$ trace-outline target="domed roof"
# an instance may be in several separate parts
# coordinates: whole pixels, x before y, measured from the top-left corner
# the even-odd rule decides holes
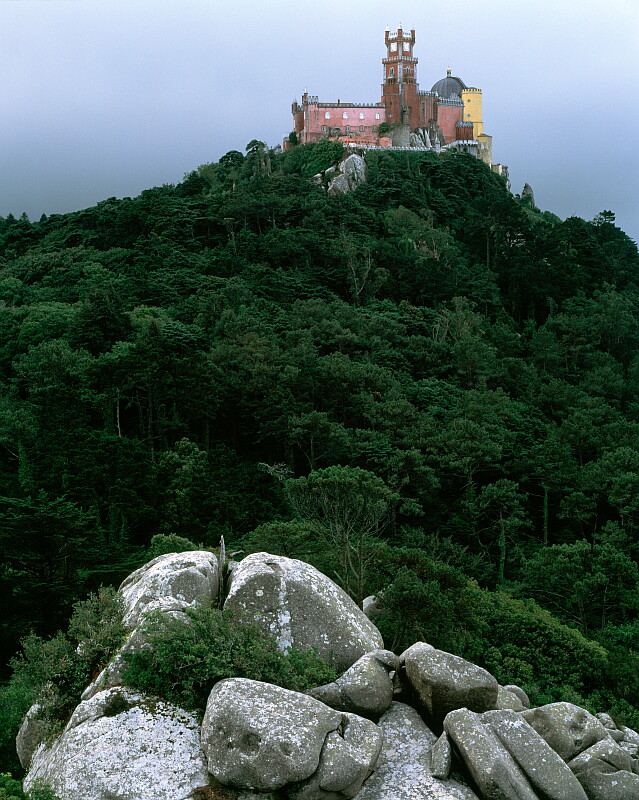
[[[448,99],[461,96],[461,91],[467,88],[461,79],[451,75],[451,71],[450,67],[447,71],[447,76],[434,84],[430,91],[437,92],[440,97]]]

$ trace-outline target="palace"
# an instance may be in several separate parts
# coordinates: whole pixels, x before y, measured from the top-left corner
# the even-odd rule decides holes
[[[468,86],[448,69],[445,77],[435,83],[429,92],[420,90],[416,75],[418,59],[414,56],[415,30],[405,31],[400,27],[396,32],[385,31],[386,57],[382,59],[384,78],[380,102],[375,103],[323,102],[317,97],[304,92],[301,103],[293,101],[292,110],[294,123],[292,139],[301,144],[319,141],[324,138],[338,139],[351,148],[411,148],[440,150],[453,148],[470,153],[483,160],[495,171],[507,177],[507,167],[492,162],[492,137],[484,132],[482,113],[482,90]],[[287,138],[285,147],[291,145]]]

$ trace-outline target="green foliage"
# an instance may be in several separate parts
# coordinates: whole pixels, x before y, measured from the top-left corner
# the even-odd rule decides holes
[[[344,589],[361,603],[363,599],[367,567],[371,557],[371,545],[384,529],[390,514],[391,506],[397,497],[378,476],[361,468],[335,466],[311,472],[308,477],[287,480],[284,487],[287,500],[300,519],[305,522],[314,533],[322,538],[338,565],[337,575]]]
[[[296,153],[301,153],[302,162],[301,167],[301,174],[306,177],[310,177],[338,163],[342,158],[344,154],[344,148],[341,142],[325,139],[315,143],[305,145],[303,149],[298,149]]]
[[[470,584],[463,600],[468,606],[470,627],[474,634],[465,651],[466,657],[483,665],[502,683],[515,683],[525,688],[534,706],[565,699],[583,706],[596,688],[604,683],[608,665],[606,650],[600,645],[583,637],[579,632],[560,623],[547,612],[530,601],[519,601],[502,592],[488,592]]]
[[[159,556],[171,553],[178,553],[187,551],[200,549],[197,545],[188,539],[176,534],[157,534],[151,538],[150,545],[146,552],[144,562],[145,563]]]
[[[23,800],[25,796],[22,790],[22,786],[20,782],[13,779],[10,773],[0,773],[0,800]]]
[[[401,567],[392,583],[384,589],[379,599],[381,606],[381,612],[375,616],[375,623],[383,636],[387,647],[399,653],[417,641],[425,641],[439,648],[450,641],[450,637],[454,622],[454,603],[446,596],[437,580],[421,580],[409,567]]]
[[[288,521],[281,520],[262,524],[241,541],[241,547],[246,553],[265,552],[310,562],[328,574],[334,570],[335,562],[327,552],[323,541],[317,537],[312,528],[307,524],[298,520]]]
[[[188,174],[180,185],[154,187],[133,198],[110,198],[74,214],[0,219],[0,600],[0,652],[12,652],[31,629],[45,641],[67,622],[73,603],[103,583],[115,585],[137,565],[157,533],[170,538],[151,552],[216,545],[222,534],[232,549],[270,549],[311,560],[333,577],[337,573],[355,596],[389,587],[389,608],[411,610],[387,635],[406,641],[419,633],[447,649],[484,659],[508,672],[490,648],[501,648],[479,616],[472,617],[466,577],[473,576],[481,588],[533,599],[607,648],[607,665],[591,688],[581,672],[556,676],[548,663],[529,682],[555,682],[592,703],[636,705],[636,572],[639,561],[639,311],[639,252],[607,209],[589,222],[523,206],[485,164],[465,154],[376,150],[367,153],[367,183],[345,196],[331,196],[308,179],[343,158],[342,145],[327,140],[278,152],[253,139],[244,153],[236,149]],[[361,469],[393,492],[376,527],[354,526],[343,549],[324,511],[290,521],[284,481],[329,469]],[[510,672],[528,676],[533,656],[513,643]],[[14,726],[19,689],[11,683],[0,715]],[[374,538],[382,538],[391,571],[376,561]],[[71,664],[62,640],[47,645]],[[529,613],[552,640],[551,625],[542,626],[534,603]],[[518,615],[492,594],[504,617]],[[353,493],[353,510],[369,489]]]
[[[426,641],[436,647],[459,655],[488,669],[502,684],[513,683],[522,686],[536,705],[563,700],[569,700],[597,711],[617,706],[627,719],[634,719],[639,700],[636,677],[636,658],[626,651],[627,661],[619,661],[612,642],[623,642],[623,632],[609,629],[606,647],[563,624],[531,600],[518,600],[504,592],[484,590],[454,567],[433,559],[420,549],[377,547],[374,580],[369,589],[380,592],[377,600],[378,610],[374,619],[385,639],[386,646],[400,652],[416,640]],[[634,637],[629,630],[624,636],[628,644]]]
[[[0,800],[60,800],[54,792],[48,785],[39,780],[35,781],[27,794],[23,792],[21,783],[13,778],[10,773],[0,773]]]
[[[603,632],[608,624],[632,617],[639,611],[639,568],[630,555],[607,542],[591,544],[583,540],[568,544],[555,545],[537,552],[525,563],[523,581],[524,591],[554,610],[562,620],[578,625],[583,632]]]
[[[127,655],[128,668],[125,672],[126,683],[140,690],[161,696],[186,708],[204,708],[211,689],[217,681],[230,677],[241,677],[268,682],[299,692],[333,680],[337,677],[335,671],[312,651],[303,651],[291,647],[285,654],[279,650],[274,640],[265,637],[257,627],[234,619],[231,614],[201,606],[187,609],[184,617],[171,617],[158,613],[150,614],[145,624],[145,633],[151,648]]]

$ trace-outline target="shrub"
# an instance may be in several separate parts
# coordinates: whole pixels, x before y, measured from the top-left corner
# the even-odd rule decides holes
[[[58,796],[54,792],[49,785],[39,780],[36,780],[26,796],[30,800],[59,800]]]
[[[213,685],[221,679],[232,677],[243,677],[266,682],[297,691],[301,691],[335,680],[338,674],[313,651],[290,648],[285,654],[279,650],[274,639],[265,637],[257,626],[235,620],[230,613],[211,608],[199,606],[185,610],[184,616],[168,616],[158,612],[148,615],[144,631],[151,648],[127,655],[128,668],[125,672],[125,681],[136,689],[158,695],[183,707],[192,709],[203,708]]]
[[[514,683],[523,686],[535,705],[567,699],[592,711],[613,711],[618,719],[632,726],[639,717],[639,681],[637,677],[638,658],[634,644],[639,626],[633,624],[607,628],[601,642],[589,640],[580,632],[562,623],[532,600],[517,599],[504,592],[483,589],[453,566],[436,561],[421,549],[380,545],[376,549],[368,591],[381,592],[381,610],[375,621],[385,638],[386,646],[398,652],[417,639],[423,639],[436,647],[459,655],[488,669],[501,684]]]
[[[32,633],[22,639],[22,650],[12,660],[13,673],[9,684],[2,689],[0,720],[6,723],[0,742],[0,749],[15,749],[13,743],[17,730],[26,711],[37,700],[41,706],[41,716],[49,725],[52,733],[56,732],[66,721],[79,701],[83,690],[99,673],[122,644],[125,634],[122,619],[121,599],[114,589],[102,587],[97,594],[90,594],[88,599],[75,604],[67,634],[60,632],[47,641]]]
[[[22,790],[21,783],[13,778],[9,773],[0,773],[0,800],[23,800],[25,796]]]
[[[0,800],[58,800],[57,796],[49,786],[40,781],[35,782],[28,794],[23,792],[21,783],[13,778],[9,773],[0,773]]]
[[[393,582],[384,591],[381,599],[382,609],[374,621],[383,636],[388,648],[399,653],[417,641],[426,641],[437,647],[443,646],[454,621],[454,607],[452,601],[442,592],[438,583],[432,580],[422,581],[413,571],[406,567],[402,567]]]
[[[152,537],[151,542],[146,554],[145,563],[159,556],[171,553],[178,553],[187,551],[200,549],[197,545],[186,538],[175,534],[157,534]]]

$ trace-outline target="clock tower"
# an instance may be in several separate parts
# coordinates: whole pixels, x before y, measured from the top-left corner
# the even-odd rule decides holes
[[[382,101],[386,109],[386,122],[391,125],[404,123],[409,125],[411,130],[419,126],[420,120],[417,94],[416,67],[419,60],[413,56],[413,49],[415,42],[415,30],[405,31],[400,26],[395,33],[386,28],[385,35],[385,42],[387,50],[386,58],[382,60],[384,72],[384,82],[382,86]]]

